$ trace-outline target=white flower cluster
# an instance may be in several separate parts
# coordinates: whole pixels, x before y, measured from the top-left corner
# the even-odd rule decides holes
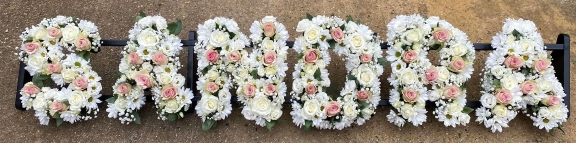
[[[39,24],[28,29],[19,37],[23,40],[19,55],[19,59],[28,65],[24,68],[33,76],[33,81],[26,83],[20,91],[21,96],[20,99],[24,108],[28,109],[34,109],[41,125],[48,125],[50,117],[57,119],[58,126],[63,121],[72,123],[83,120],[88,120],[94,118],[99,110],[97,104],[102,102],[98,99],[101,95],[100,92],[102,88],[100,81],[101,77],[93,70],[87,59],[90,51],[98,51],[100,38],[97,28],[92,22],[70,17],[58,16],[55,18],[49,19],[45,19]],[[70,52],[74,52],[73,47],[76,51],[85,52],[86,56],[80,57],[74,53],[64,54],[62,50],[63,47],[67,48]],[[59,89],[53,88],[52,81],[57,85]]]
[[[140,19],[129,32],[129,41],[122,51],[123,57],[119,66],[120,77],[113,87],[114,93],[114,97],[108,100],[108,106],[107,110],[109,118],[119,118],[122,123],[138,122],[139,116],[137,112],[145,103],[145,99],[144,90],[151,89],[156,106],[158,109],[159,119],[165,120],[171,116],[176,117],[176,115],[183,116],[182,112],[187,110],[192,102],[193,94],[189,89],[183,87],[185,83],[185,78],[177,72],[181,67],[178,56],[182,48],[181,40],[167,29],[167,24],[166,19],[160,16],[148,16]]]
[[[549,131],[557,127],[562,127],[561,123],[566,122],[568,110],[563,101],[565,94],[561,84],[554,75],[554,70],[552,66],[541,37],[535,25],[532,21],[520,19],[519,20],[507,19],[504,24],[502,32],[493,37],[492,46],[496,49],[489,56],[486,62],[486,66],[483,70],[484,75],[482,81],[483,90],[481,99],[482,107],[477,110],[476,114],[478,117],[476,121],[483,123],[487,128],[491,128],[492,132],[502,132],[502,127],[508,127],[508,123],[515,117],[520,109],[527,113],[528,108],[532,108],[533,114],[527,114],[534,122],[534,125],[541,129]]]
[[[439,121],[443,122],[445,126],[465,125],[470,121],[469,111],[465,113],[466,95],[465,82],[470,78],[473,71],[472,64],[475,58],[475,51],[471,42],[469,42],[465,33],[455,28],[445,20],[440,20],[439,17],[432,17],[425,19],[418,15],[411,15],[409,16],[401,15],[392,20],[387,26],[389,30],[387,34],[390,47],[387,51],[386,59],[391,62],[392,72],[391,77],[387,80],[395,87],[390,91],[391,95],[389,100],[393,107],[398,110],[398,114],[393,111],[387,116],[389,121],[399,126],[403,126],[406,120],[416,126],[421,125],[426,119],[425,101],[428,100],[435,102],[437,107],[433,113]],[[440,66],[433,66],[427,58],[428,50],[438,50],[440,54]],[[431,84],[432,90],[427,91],[426,84]]]
[[[232,73],[239,68],[246,68],[245,63],[248,55],[244,48],[249,45],[249,41],[246,36],[239,31],[238,24],[231,19],[221,17],[217,17],[209,20],[198,26],[198,41],[193,51],[198,55],[198,71],[199,79],[196,83],[197,87],[200,91],[202,97],[195,108],[197,114],[201,117],[203,122],[210,120],[211,122],[224,119],[230,114],[232,109],[231,104],[231,94],[229,90],[233,85]],[[245,73],[241,76],[251,76]]]
[[[274,16],[266,16],[260,21],[254,21],[250,29],[251,33],[250,37],[255,47],[248,59],[241,61],[242,66],[233,72],[239,86],[237,90],[238,99],[243,103],[243,108],[242,113],[246,119],[256,121],[256,124],[264,127],[270,124],[274,124],[282,114],[282,106],[286,92],[287,87],[283,81],[288,67],[285,61],[287,57],[287,49],[286,42],[289,36],[283,24],[279,23]]]

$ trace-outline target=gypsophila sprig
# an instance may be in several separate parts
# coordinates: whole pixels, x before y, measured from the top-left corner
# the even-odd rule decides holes
[[[473,71],[472,64],[475,58],[475,51],[471,42],[469,42],[465,33],[455,28],[449,23],[436,17],[423,18],[419,15],[412,15],[408,16],[402,15],[393,19],[387,26],[388,27],[387,40],[390,47],[387,51],[386,59],[391,62],[392,72],[391,77],[387,79],[394,87],[390,92],[391,96],[389,100],[393,107],[399,111],[397,113],[393,111],[387,116],[388,120],[398,126],[402,127],[406,122],[410,122],[414,126],[422,125],[426,120],[425,100],[433,101],[437,106],[434,112],[436,118],[447,126],[466,125],[470,119],[469,113],[473,110],[465,106],[466,102],[466,95],[465,82],[470,78]],[[440,54],[440,66],[433,66],[427,56],[429,50],[437,50]],[[431,85],[432,89],[427,91],[427,84]]]
[[[23,42],[18,53],[19,59],[26,64],[25,68],[33,77],[31,82],[26,83],[20,91],[21,96],[20,99],[24,108],[35,110],[35,115],[40,120],[40,124],[44,125],[48,125],[50,118],[56,119],[56,125],[60,126],[64,121],[72,123],[83,120],[88,120],[94,118],[99,110],[97,104],[102,102],[98,99],[101,95],[100,92],[102,88],[100,81],[101,77],[93,70],[89,63],[90,51],[95,52],[99,51],[100,45],[100,38],[97,27],[91,22],[72,17],[58,16],[56,18],[48,19],[43,19],[41,23],[25,30],[20,37]],[[67,54],[63,53],[63,47],[73,53]],[[78,56],[73,52],[79,52]]]
[[[554,74],[555,72],[552,66],[541,37],[535,25],[532,21],[520,19],[519,20],[507,19],[504,24],[502,31],[492,38],[492,47],[496,48],[489,56],[486,62],[486,66],[483,70],[482,86],[483,88],[481,100],[482,106],[476,113],[478,117],[476,121],[483,124],[493,132],[502,132],[502,127],[508,127],[508,123],[517,115],[520,109],[534,121],[533,125],[540,129],[544,129],[549,132],[554,128],[562,128],[562,123],[566,121],[568,110],[566,106],[563,102],[563,97],[565,97],[564,89]],[[528,114],[530,109],[533,113]]]

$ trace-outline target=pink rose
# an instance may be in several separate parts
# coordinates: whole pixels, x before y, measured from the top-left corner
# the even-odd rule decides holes
[[[417,55],[418,55],[414,50],[410,50],[408,51],[404,54],[402,58],[403,60],[404,61],[408,63],[415,61],[417,59]]]
[[[30,84],[25,84],[25,85],[21,90],[21,92],[25,92],[23,93],[30,95],[32,97],[36,97],[34,96],[40,92],[40,89],[36,86],[30,82]]]
[[[88,38],[84,37],[79,37],[77,40],[76,38],[75,45],[78,51],[89,51],[91,47],[91,43]]]
[[[326,113],[328,117],[332,117],[339,113],[340,111],[340,107],[339,103],[335,101],[330,101],[332,102],[329,102],[326,108]]]
[[[84,78],[83,77],[80,77],[76,78],[73,82],[73,84],[77,90],[81,90],[86,89],[88,85],[88,81]]]
[[[463,72],[464,68],[465,70],[466,64],[462,58],[460,57],[453,57],[451,62],[450,63],[449,70],[454,72],[459,73]]]
[[[267,37],[271,37],[275,35],[275,26],[273,22],[268,22],[263,24],[264,28],[264,35]]]
[[[536,90],[537,86],[535,82],[533,81],[527,81],[523,82],[520,86],[521,86],[521,91],[523,94],[527,94],[532,93]]]
[[[305,53],[305,62],[308,63],[312,63],[316,62],[316,61],[318,58],[318,56],[315,50],[307,50]]]
[[[438,72],[436,68],[437,67],[433,67],[432,65],[432,67],[426,70],[425,73],[425,77],[428,82],[433,82],[437,80],[438,78]]]
[[[550,106],[554,106],[560,104],[560,98],[558,96],[552,95],[550,95],[544,99],[543,102],[545,105]]]
[[[67,109],[67,105],[61,102],[60,102],[54,101],[56,102],[52,102],[51,107],[50,106],[51,110],[62,112],[66,110]]]
[[[405,102],[413,103],[417,101],[419,97],[419,95],[416,91],[408,89],[406,89],[402,91],[403,98]]]
[[[215,82],[209,82],[205,83],[205,88],[208,92],[213,93],[217,92],[220,88]]]
[[[233,52],[229,52],[228,56],[227,56],[229,60],[233,62],[237,62],[241,60],[241,54],[237,51],[231,51]]]
[[[357,98],[361,101],[367,101],[372,95],[372,93],[368,91],[363,90],[359,90],[361,91],[358,91]]]
[[[533,67],[534,65],[534,69],[538,72],[541,72],[546,70],[549,66],[550,65],[550,61],[546,59],[540,59],[535,61]]]
[[[177,89],[172,86],[166,86],[162,88],[161,93],[162,96],[164,100],[172,99],[176,97],[177,93]]]
[[[443,96],[448,99],[453,99],[460,95],[461,93],[461,92],[460,88],[454,85],[450,86],[449,86],[445,88],[443,92]]]
[[[160,52],[157,52],[152,55],[152,60],[155,64],[160,65],[164,65],[168,63],[168,59],[167,57],[164,53]]]
[[[307,85],[305,89],[307,94],[315,94],[317,91],[317,89],[315,85],[311,84],[308,84],[310,85]]]
[[[368,53],[363,53],[361,56],[361,62],[364,63],[368,63],[372,61],[372,55]]]
[[[142,87],[144,89],[148,88],[153,86],[153,82],[152,79],[151,79],[149,74],[143,71],[139,72],[135,75],[135,80],[137,85]]]
[[[449,31],[445,29],[441,29],[434,31],[432,35],[433,35],[433,38],[437,40],[439,42],[445,42],[450,36],[450,31]]]
[[[331,35],[334,40],[338,43],[342,42],[342,41],[344,37],[343,31],[339,28],[338,27],[331,30]]]
[[[497,99],[497,102],[505,105],[510,104],[512,101],[512,97],[511,93],[507,90],[503,89],[498,89],[500,90],[497,90],[495,95]]]
[[[519,68],[524,65],[524,60],[520,57],[512,55],[510,56],[509,56],[505,59],[504,64],[509,68],[511,68],[515,69]]]
[[[31,54],[35,52],[40,48],[41,44],[37,42],[32,42],[28,43],[24,44],[24,45],[23,49],[26,53]]]
[[[143,63],[143,61],[141,57],[135,52],[133,52],[129,54],[128,57],[129,60],[131,64],[139,65]]]
[[[48,30],[48,36],[51,38],[60,38],[62,35],[61,30],[57,28],[50,28],[46,29]]]
[[[117,86],[117,90],[119,94],[126,94],[130,93],[131,89],[131,85],[127,84],[129,83],[124,83],[122,84],[121,84]]]
[[[276,90],[276,86],[274,84],[270,83],[269,83],[265,85],[265,89],[264,90],[266,91],[264,91],[266,95],[271,95],[275,94]]]
[[[255,85],[251,84],[249,84],[244,87],[244,92],[245,96],[249,97],[253,97],[255,95],[256,89]]]
[[[264,58],[263,63],[264,65],[269,66],[275,63],[276,59],[276,53],[274,52],[268,52],[264,54]]]
[[[219,56],[217,52],[218,51],[212,50],[207,50],[205,56],[208,61],[212,63],[214,63],[218,61],[219,60]]]
[[[50,63],[52,64],[48,64],[46,68],[47,71],[51,74],[56,74],[61,72],[62,68],[61,64],[57,63]]]

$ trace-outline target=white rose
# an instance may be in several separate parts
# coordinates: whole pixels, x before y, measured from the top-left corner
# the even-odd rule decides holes
[[[158,78],[159,78],[158,82],[159,81],[161,85],[165,85],[173,83],[172,82],[172,76],[168,73],[164,73],[160,74]]]
[[[261,116],[268,116],[268,114],[270,114],[272,108],[271,107],[271,103],[267,96],[256,96],[252,101],[252,111]]]
[[[293,91],[297,92],[299,93],[303,91],[304,85],[300,80],[294,80],[292,86]]]
[[[366,43],[366,39],[364,39],[364,37],[358,33],[354,33],[356,34],[352,34],[350,38],[350,43],[351,43],[353,47],[351,48],[355,48],[357,50],[360,48],[364,47],[364,46]]]
[[[423,33],[419,30],[421,29],[413,29],[406,31],[403,35],[403,36],[407,43],[405,44],[410,44],[416,42],[417,42],[423,39]]]
[[[185,77],[179,74],[176,74],[172,80],[172,84],[176,87],[180,87],[184,86],[185,82]]]
[[[534,51],[534,42],[530,40],[526,39],[519,41],[519,45],[522,47],[525,52],[530,52]]]
[[[344,116],[351,118],[353,118],[357,116],[356,107],[351,104],[345,104],[343,107],[343,112]]]
[[[314,73],[318,68],[317,66],[309,64],[305,64],[307,65],[304,65],[304,69],[303,69],[306,75],[313,75]]]
[[[139,45],[146,47],[152,47],[156,46],[159,42],[160,41],[159,38],[157,34],[151,31],[145,30],[142,31],[142,32],[138,34],[137,39]]]
[[[42,27],[38,27],[34,33],[34,39],[36,39],[41,40],[46,38],[47,36],[47,29],[46,29]]]
[[[242,69],[238,71],[238,76],[241,77],[248,77],[249,75],[249,74],[248,70],[244,69]],[[215,81],[215,78],[219,78],[217,77],[219,76],[217,72],[215,72],[216,74],[216,76],[210,75],[212,76],[208,78],[214,78]]]
[[[315,26],[313,27],[312,27],[306,30],[304,34],[304,39],[309,43],[315,43],[319,42],[321,35],[321,29],[322,31],[321,27]]]
[[[86,101],[86,97],[85,97],[83,92],[82,91],[78,91],[76,90],[72,92],[69,99],[68,100],[70,105],[73,106],[80,106]]]
[[[496,105],[493,109],[492,111],[494,115],[498,117],[502,117],[506,116],[508,110],[507,109],[504,105]]]
[[[203,96],[201,99],[200,103],[202,106],[203,111],[206,115],[215,111],[216,111],[219,106],[219,101],[217,97],[213,96]]]
[[[53,99],[56,95],[57,97],[58,91],[57,89],[50,89],[46,91],[45,91],[43,95],[44,95],[44,98],[49,99]]]
[[[502,78],[504,75],[505,71],[505,67],[500,65],[498,66],[494,66],[491,70],[490,72],[496,77],[498,78]]]
[[[320,108],[319,101],[314,99],[310,100],[309,100],[304,103],[303,108],[303,115],[305,115],[305,117],[310,117],[307,119],[314,117],[319,111],[320,113]]]
[[[324,60],[320,59],[318,59],[315,64],[317,66],[320,68],[326,68],[327,65],[326,64]]]
[[[299,32],[303,32],[311,26],[313,26],[310,24],[312,24],[308,19],[304,19],[300,21],[299,21],[297,25],[296,31]]]
[[[356,32],[354,31],[358,30],[358,26],[355,22],[351,21],[349,21],[346,26],[346,30],[352,32]]]
[[[513,35],[509,35],[506,41],[506,44],[509,45],[513,44],[515,40],[515,37]]]
[[[448,113],[448,114],[455,115],[459,113],[463,110],[463,105],[453,102],[454,103],[450,103],[447,105]]]
[[[165,106],[164,108],[167,113],[175,113],[179,110],[180,106],[180,104],[176,99],[173,99],[166,101]]]
[[[452,45],[451,49],[454,56],[463,56],[467,53],[467,49],[464,44],[460,43],[456,43],[458,44]]]
[[[538,86],[537,90],[538,89],[545,93],[551,91],[552,89],[552,85],[551,81],[547,80],[539,80],[539,82],[537,82],[537,88]]]
[[[278,109],[275,109],[274,111],[273,109],[269,115],[269,118],[272,120],[276,120],[280,118],[282,114],[282,110]]]
[[[564,106],[558,105],[556,106],[552,106],[548,107],[548,109],[550,112],[550,118],[555,119],[566,119],[567,117],[567,111],[568,111],[566,107]]]
[[[401,112],[402,116],[407,117],[407,118],[414,117],[416,114],[416,112],[413,106],[409,104],[404,104],[401,108]]]
[[[33,102],[32,105],[35,110],[44,110],[46,109],[48,104],[47,103],[46,99],[42,97],[38,97],[34,99],[33,98]]]
[[[277,71],[276,66],[272,65],[273,66],[269,66],[265,68],[265,71],[266,75],[273,75],[277,73]]]
[[[376,80],[377,78],[373,70],[366,64],[363,64],[358,67],[358,72],[355,76],[357,77],[360,84],[365,86],[369,86],[373,84]],[[408,76],[407,78],[409,78]]]
[[[367,108],[365,108],[362,110],[362,114],[365,116],[369,116],[373,114],[374,113],[374,109],[373,109],[369,107]]]
[[[27,64],[35,69],[38,69],[39,70],[43,68],[47,63],[47,59],[44,57],[39,56],[41,55],[32,55],[34,56],[29,56]]]
[[[142,65],[142,69],[146,70],[147,71],[152,71],[153,70],[153,66],[149,63],[151,62],[144,62]]]
[[[209,70],[205,76],[208,80],[213,80],[211,81],[215,80],[220,76],[218,72],[214,70]]]
[[[470,116],[467,114],[463,114],[463,113],[459,115],[458,118],[459,122],[465,124],[469,123],[470,119]]]
[[[540,108],[538,111],[538,115],[541,117],[549,117],[551,113],[549,109],[548,111],[548,108]]]
[[[126,110],[127,108],[127,102],[128,102],[124,97],[120,97],[116,99],[114,103],[114,104],[116,108],[116,110],[121,111]]]
[[[212,46],[217,47],[223,47],[227,45],[230,39],[229,36],[229,34],[222,31],[215,31],[210,35],[210,39],[209,41]]]
[[[510,75],[506,75],[508,76],[504,76],[501,80],[501,86],[505,89],[511,90],[517,87],[518,87],[518,82],[515,78]]]
[[[221,101],[229,101],[231,98],[231,96],[229,92],[225,90],[221,90],[218,92],[218,96]]]
[[[448,81],[450,76],[450,73],[446,67],[439,67],[438,70],[438,79],[441,81]]]
[[[273,50],[277,47],[276,46],[275,42],[267,38],[263,40],[261,44],[263,45],[261,45],[264,50],[269,51]]]
[[[63,78],[66,83],[69,83],[73,81],[78,76],[78,72],[76,70],[68,69],[63,69],[61,72]]]
[[[483,96],[482,94],[480,101],[482,105],[483,106],[487,108],[492,108],[497,104],[495,96],[494,96],[490,94],[484,94]]]
[[[77,27],[73,25],[68,25],[61,29],[62,35],[62,40],[69,43],[74,42],[75,38],[76,39],[80,32],[80,29]]]
[[[416,82],[417,82],[418,75],[417,77],[416,71],[415,71],[411,69],[405,69],[404,71],[403,69],[402,75],[401,73],[400,80],[403,82],[401,83],[408,84],[412,84]]]

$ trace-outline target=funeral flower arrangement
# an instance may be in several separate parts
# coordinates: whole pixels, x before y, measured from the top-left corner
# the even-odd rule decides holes
[[[129,32],[129,40],[122,52],[123,57],[119,66],[118,79],[113,87],[114,97],[107,99],[108,105],[107,111],[110,118],[118,118],[123,123],[128,124],[132,121],[140,125],[140,118],[137,111],[145,104],[145,90],[150,89],[153,95],[153,99],[159,116],[158,119],[173,121],[179,118],[183,118],[183,112],[188,110],[193,98],[193,94],[191,90],[184,88],[185,78],[177,72],[181,67],[178,56],[182,48],[181,40],[176,35],[181,31],[181,21],[174,22],[168,24],[165,18],[158,16],[146,16],[143,12],[137,17],[137,21],[134,26]]]
[[[350,126],[355,122],[360,125],[370,118],[380,99],[380,91],[379,87],[378,76],[382,74],[383,70],[382,66],[383,60],[381,56],[380,43],[377,36],[366,26],[361,24],[356,23],[349,17],[346,21],[334,16],[321,16],[313,17],[308,13],[306,18],[301,20],[298,24],[296,32],[304,32],[303,35],[297,38],[294,44],[294,48],[298,54],[298,63],[296,64],[294,73],[293,90],[291,94],[293,98],[291,114],[293,118],[293,122],[298,126],[308,130],[312,127],[323,129],[342,129]],[[347,81],[340,95],[329,95],[325,92],[330,83],[329,74],[326,68],[331,59],[328,53],[328,48],[334,48],[337,53],[341,55],[346,55],[346,67],[348,72]]]
[[[195,109],[197,113],[203,120],[202,129],[206,131],[216,126],[216,121],[225,119],[230,114],[232,109],[231,104],[231,94],[229,90],[233,87],[236,78],[241,79],[246,79],[249,74],[240,74],[241,77],[233,77],[232,73],[241,68],[246,68],[247,57],[248,55],[244,48],[250,44],[248,38],[243,34],[240,31],[237,23],[231,19],[220,17],[208,20],[202,24],[198,25],[198,41],[193,51],[198,55],[198,72],[199,78],[196,84],[201,94],[201,98]]]
[[[483,73],[482,85],[483,89],[481,99],[482,107],[477,110],[476,114],[478,117],[476,121],[482,123],[493,132],[502,132],[502,128],[508,127],[508,123],[517,115],[519,110],[521,110],[534,121],[533,125],[540,129],[544,129],[549,132],[554,128],[558,128],[563,131],[561,123],[566,122],[568,110],[566,106],[562,101],[565,96],[564,89],[554,74],[554,69],[551,65],[551,60],[548,56],[540,34],[538,33],[535,25],[532,21],[520,19],[507,19],[502,27],[502,31],[492,38],[492,46],[496,49],[488,57]],[[528,113],[529,108],[533,113]]]
[[[239,86],[237,92],[239,101],[243,103],[242,113],[246,119],[256,121],[256,125],[266,126],[270,131],[282,114],[282,106],[286,92],[286,85],[283,81],[289,66],[286,64],[287,49],[286,42],[289,36],[284,25],[278,22],[274,16],[266,16],[260,21],[254,21],[250,29],[252,34],[249,36],[255,48],[249,58],[240,62],[244,65],[236,71],[234,75]]]
[[[97,27],[91,22],[77,18],[61,16],[49,19],[43,19],[40,24],[27,28],[20,36],[22,43],[18,55],[20,60],[26,64],[25,68],[33,77],[32,82],[27,82],[20,91],[21,96],[20,99],[24,108],[35,110],[35,115],[40,120],[40,124],[44,125],[48,125],[50,118],[55,118],[57,126],[61,125],[64,121],[72,123],[83,120],[88,120],[94,118],[99,110],[97,104],[101,102],[98,98],[101,96],[100,92],[102,88],[100,83],[101,77],[93,70],[89,63],[89,58],[90,52],[95,52],[99,51],[100,45],[100,37]],[[63,54],[63,47],[73,53],[67,54]],[[78,51],[78,55],[74,53]]]
[[[395,87],[389,91],[391,95],[389,100],[392,105],[399,113],[393,111],[387,116],[388,120],[398,126],[403,126],[406,122],[410,122],[414,126],[422,125],[426,120],[426,115],[425,102],[428,100],[433,101],[437,107],[434,112],[436,118],[447,126],[465,125],[469,122],[470,118],[469,114],[473,109],[465,107],[466,101],[466,93],[465,82],[470,78],[473,71],[472,63],[475,58],[475,52],[472,43],[468,41],[467,37],[465,33],[455,28],[449,23],[436,17],[423,18],[419,15],[412,15],[408,16],[402,15],[393,19],[387,26],[388,27],[387,40],[390,46],[387,52],[386,59],[391,62],[392,72],[391,77],[387,80]],[[433,66],[427,56],[429,50],[437,50],[440,54],[440,66]],[[426,85],[431,84],[432,89],[428,91]]]

